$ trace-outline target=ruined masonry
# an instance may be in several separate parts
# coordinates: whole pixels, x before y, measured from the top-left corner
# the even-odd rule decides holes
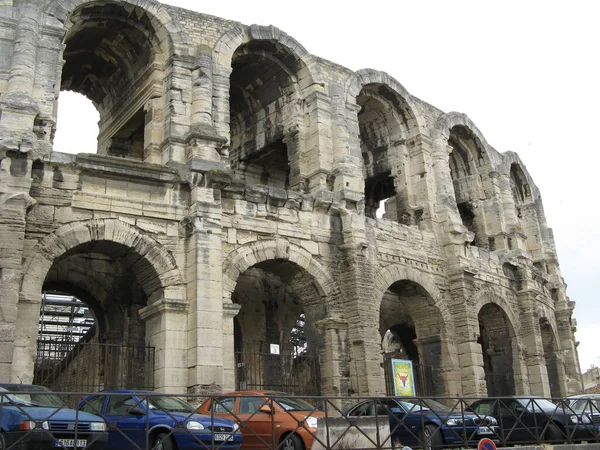
[[[60,373],[51,359],[40,359],[38,334],[42,294],[68,294],[87,305],[95,323],[69,354],[69,362],[85,357],[86,376],[94,376],[96,386],[138,386],[139,377],[149,375],[152,387],[158,391],[200,393],[272,386],[295,393],[310,386],[313,394],[346,395],[390,393],[390,359],[412,360],[418,394],[463,396],[514,394],[562,396],[582,390],[574,330],[573,307],[561,276],[552,234],[546,223],[540,193],[516,153],[495,151],[465,113],[445,113],[415,97],[386,72],[368,69],[355,72],[308,53],[299,42],[275,27],[250,26],[145,0],[2,0],[0,10],[0,381],[44,382],[37,374],[42,365],[52,368],[55,378],[84,375],[69,368]],[[91,100],[100,114],[97,153],[71,155],[52,151],[59,91],[76,91]],[[84,343],[112,349],[135,348],[142,352],[133,369],[120,368],[121,380],[111,379],[116,358],[87,351]]]

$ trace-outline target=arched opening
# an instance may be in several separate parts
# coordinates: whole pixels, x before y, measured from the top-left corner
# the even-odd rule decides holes
[[[488,396],[496,396],[515,395],[515,388],[513,360],[513,346],[514,332],[506,313],[497,304],[489,303],[482,307],[478,314],[479,328],[478,342],[481,348]]]
[[[409,201],[410,187],[408,182],[410,175],[409,155],[405,143],[413,118],[403,99],[384,84],[369,84],[364,86],[357,97],[357,103],[361,108],[358,114],[361,150],[364,164],[365,190],[365,216],[372,218],[381,217],[408,225],[415,223]]]
[[[562,398],[563,394],[564,394],[560,384],[558,352],[559,352],[556,336],[547,318],[540,318],[539,322],[543,346],[545,363],[547,371],[550,390],[552,398]]]
[[[62,91],[59,96],[58,101],[56,132],[53,142],[53,150],[58,152],[67,153],[96,153],[98,145],[98,137],[99,131],[98,124],[100,116],[98,111],[91,100],[81,94],[70,91]]]
[[[320,296],[316,289],[311,276],[297,265],[286,260],[268,260],[255,265],[242,273],[238,279],[231,299],[242,307],[234,320],[234,345],[236,353],[236,381],[237,389],[275,389],[299,395],[320,395],[319,341],[313,324],[322,316]]]
[[[59,91],[72,91],[89,98],[100,115],[97,148],[98,154],[123,157],[145,161],[162,141],[163,122],[159,120],[158,110],[163,108],[154,100],[163,96],[163,64],[166,60],[168,41],[166,32],[151,14],[141,8],[109,1],[87,3],[77,8],[70,14],[69,21],[70,25],[65,36],[64,63]],[[75,124],[71,122],[67,124],[61,122],[61,127],[74,128]]]
[[[474,245],[488,249],[489,243],[486,233],[485,221],[481,205],[482,191],[478,168],[486,163],[487,157],[482,145],[472,132],[466,127],[458,125],[451,128],[448,144],[452,149],[449,158],[450,172],[452,180],[457,208],[464,226],[474,234]]]
[[[148,295],[139,280],[141,274],[145,274],[144,282],[148,285],[157,282],[152,275],[156,275],[149,263],[133,249],[111,241],[96,241],[74,247],[55,260],[47,274],[43,286],[35,377],[36,382],[56,390],[81,391],[122,388],[154,389],[154,348],[146,343],[146,324],[139,315],[139,311],[148,304]]]
[[[392,359],[411,360],[416,394],[430,396],[444,394],[444,385],[441,373],[442,355],[442,323],[440,311],[436,307],[430,294],[421,286],[414,282],[406,280],[400,280],[391,285],[384,295],[381,303],[379,328],[382,339],[382,348],[384,355],[384,372],[386,376],[386,388],[388,395],[394,395],[394,383],[391,364]]]
[[[232,71],[230,79],[230,123],[231,145],[230,156],[231,166],[236,176],[247,185],[260,185],[272,188],[287,189],[300,183],[299,147],[297,142],[290,138],[290,131],[295,122],[301,115],[298,110],[297,78],[304,65],[288,48],[274,41],[257,40],[241,45],[234,53],[232,59]]]

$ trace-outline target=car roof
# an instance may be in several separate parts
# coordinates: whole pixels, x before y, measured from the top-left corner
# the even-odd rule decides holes
[[[9,392],[15,392],[15,391],[19,392],[23,391],[23,388],[30,388],[26,390],[33,392],[35,389],[39,389],[39,391],[48,391],[49,389],[43,386],[29,384],[15,383],[0,383],[0,387],[5,389]]]
[[[294,396],[288,393],[276,391],[266,390],[241,390],[239,391],[233,391],[222,394],[223,395],[259,395],[270,396],[274,395],[279,396]]]
[[[569,399],[583,399],[587,398],[594,399],[600,398],[600,394],[595,394],[589,393],[591,394],[583,394],[573,395],[566,397]]]

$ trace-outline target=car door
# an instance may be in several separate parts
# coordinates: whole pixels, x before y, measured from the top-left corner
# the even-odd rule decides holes
[[[133,449],[137,448],[146,449],[146,430],[147,414],[140,414],[139,410],[145,410],[144,406],[138,400],[136,396],[112,395],[108,397],[108,401],[105,407],[105,419],[109,425],[108,439],[106,449]]]
[[[377,415],[387,414],[390,418],[390,430],[392,443],[396,446],[415,446],[419,444],[420,424],[421,426],[420,414],[414,410],[410,415],[406,407],[411,408],[412,404],[403,405],[391,399],[382,398],[377,400],[376,411]],[[387,446],[387,441],[383,446]]]
[[[237,414],[240,420],[247,423],[247,430],[243,431],[244,437],[244,448],[248,448],[264,450],[272,448],[275,438],[275,447],[278,443],[277,437],[280,433],[277,432],[281,425],[277,419],[275,405],[267,399],[257,396],[243,397],[238,398],[237,407]]]
[[[500,422],[503,430],[505,440],[508,442],[519,443],[529,443],[537,441],[535,422],[533,416],[523,404],[516,399],[508,398],[506,399],[499,399],[496,408],[496,416]]]

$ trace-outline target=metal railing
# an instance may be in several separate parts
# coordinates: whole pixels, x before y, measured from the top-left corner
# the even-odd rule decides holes
[[[241,448],[295,450],[362,449],[397,449],[405,446],[428,450],[476,447],[481,438],[489,438],[499,445],[546,444],[600,442],[600,411],[594,401],[579,403],[576,410],[566,399],[547,400],[531,397],[480,398],[380,397],[298,397],[279,394],[248,395],[221,394],[201,398],[190,395],[173,395],[142,391],[85,393],[50,393],[45,391],[0,392],[0,416],[2,424],[0,435],[0,448],[8,450],[38,447],[73,449],[127,448],[132,449],[215,449],[234,450]],[[63,403],[77,406],[70,410]]]

